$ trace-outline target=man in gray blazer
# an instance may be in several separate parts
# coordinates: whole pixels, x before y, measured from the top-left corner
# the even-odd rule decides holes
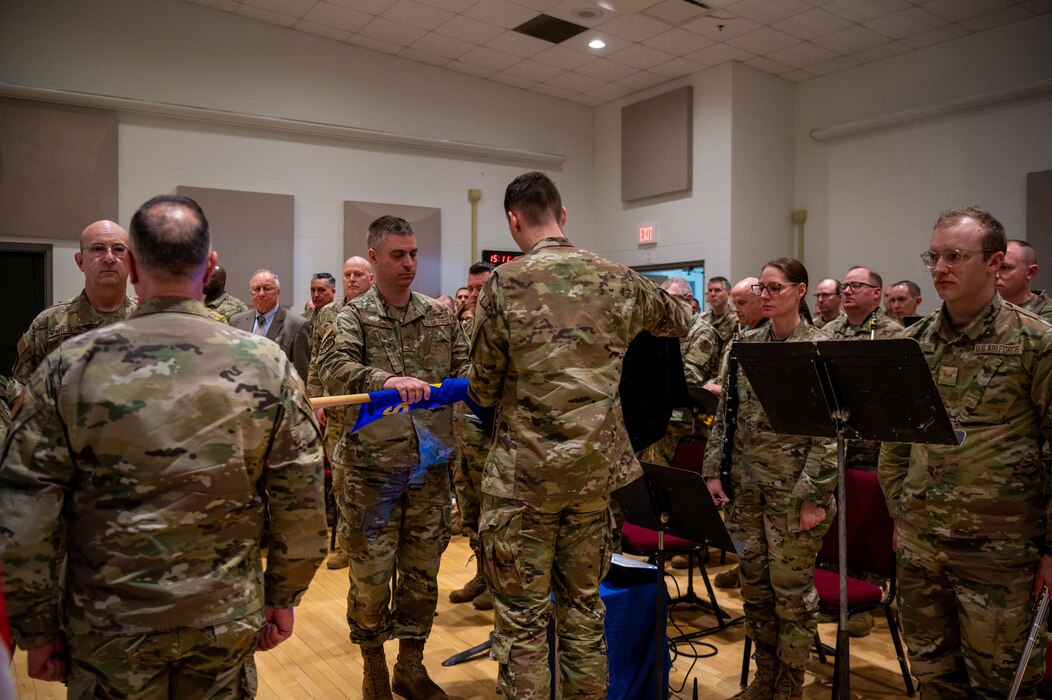
[[[255,272],[250,281],[250,292],[254,308],[230,316],[229,323],[232,327],[263,335],[277,343],[284,351],[302,380],[306,381],[310,358],[310,324],[304,317],[290,312],[279,305],[280,283],[277,277],[269,270],[261,269]]]

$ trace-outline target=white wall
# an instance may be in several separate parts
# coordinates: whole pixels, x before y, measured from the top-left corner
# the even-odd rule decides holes
[[[1052,96],[1024,100],[825,143],[813,141],[812,130],[922,107],[942,105],[954,100],[1052,78],[1052,16],[1047,15],[799,84],[796,90],[796,208],[807,209],[807,260],[813,281],[825,276],[841,276],[855,264],[876,268],[888,283],[908,278],[922,285],[925,313],[938,305],[929,274],[917,256],[927,248],[933,223],[942,210],[975,203],[992,211],[1006,227],[1009,237],[1026,238],[1026,172],[1052,168]]]
[[[592,236],[592,109],[579,105],[174,0],[37,0],[31,3],[4,2],[0,9],[0,80],[18,84],[307,121],[565,155],[562,169],[551,172],[574,215],[567,233],[588,246]],[[295,195],[295,308],[307,301],[310,273],[326,269],[338,274],[341,265],[342,203],[346,199],[441,207],[443,230],[442,288],[450,293],[464,282],[470,255],[470,210],[466,190],[476,187],[484,192],[479,207],[479,246],[514,249],[500,206],[506,184],[526,167],[377,150],[318,138],[289,136],[143,116],[123,117],[120,126],[119,196],[120,222],[126,225],[136,207],[151,196],[184,185],[281,193]],[[79,291],[79,280],[67,285],[56,270],[55,299]],[[73,252],[74,246],[56,247],[56,261]],[[230,289],[237,294],[241,281],[230,280]]]

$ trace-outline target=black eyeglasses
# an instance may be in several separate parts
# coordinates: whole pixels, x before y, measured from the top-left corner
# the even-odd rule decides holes
[[[864,288],[880,289],[879,285],[875,285],[857,281],[853,281],[851,282],[843,282],[842,285],[845,291],[849,289],[857,292]]]
[[[778,295],[780,292],[789,287],[796,286],[792,284],[770,283],[768,284],[755,284],[750,286],[752,293],[757,296],[761,296],[765,290],[772,296]]]

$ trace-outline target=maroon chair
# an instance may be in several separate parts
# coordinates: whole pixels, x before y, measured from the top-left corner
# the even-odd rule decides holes
[[[888,591],[881,586],[851,575],[847,577],[847,608],[849,616],[882,608],[885,615],[908,696],[913,696],[915,691],[900,637],[897,613],[892,604],[896,594],[896,572],[895,555],[892,544],[894,526],[875,472],[847,469],[846,473],[847,515],[847,570],[852,574],[870,574],[884,581]],[[814,575],[822,613],[839,615],[840,596],[839,573],[816,567]],[[838,565],[838,523],[835,517],[824,539],[817,562]],[[837,697],[837,669],[840,663],[850,664],[849,660],[837,648],[834,666],[833,698]]]

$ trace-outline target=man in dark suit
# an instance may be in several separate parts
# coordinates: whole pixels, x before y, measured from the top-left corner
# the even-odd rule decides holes
[[[231,316],[229,322],[232,327],[263,335],[277,343],[283,350],[294,366],[301,379],[306,380],[310,359],[310,324],[305,318],[287,310],[279,305],[280,283],[277,277],[269,270],[261,269],[255,272],[250,281],[250,292],[254,308]]]

